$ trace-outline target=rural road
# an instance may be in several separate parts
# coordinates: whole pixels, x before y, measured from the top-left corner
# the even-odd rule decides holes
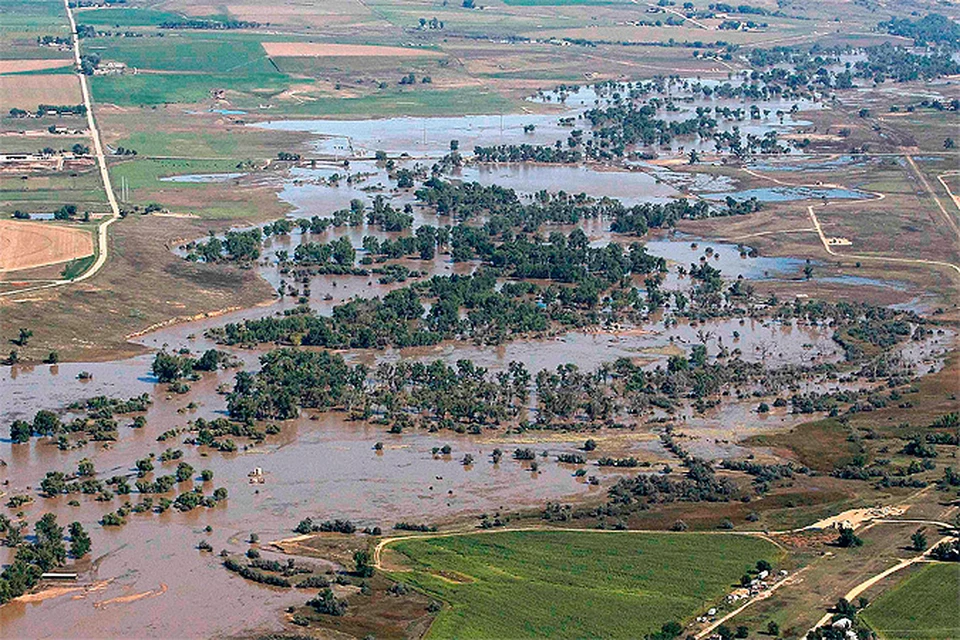
[[[865,580],[854,587],[844,595],[844,599],[852,603],[858,596],[875,584],[885,578],[909,566],[918,562],[925,561],[928,553],[931,550],[940,544],[952,540],[952,536],[947,536],[942,538],[935,543],[927,550],[917,556],[903,560],[891,567]],[[828,623],[834,614],[826,613],[814,626],[811,631]]]
[[[99,225],[97,231],[95,261],[84,273],[72,279],[53,280],[41,285],[13,290],[0,293],[0,297],[20,294],[82,281],[96,274],[106,262],[108,254],[108,230],[110,225],[120,218],[120,211],[111,183],[99,131],[97,128],[93,112],[87,76],[79,71],[81,62],[80,41],[74,16],[68,0],[64,0],[64,5],[70,25],[76,69],[80,81],[83,103],[86,108],[88,127],[93,144],[100,174],[111,212],[111,216]]]
[[[64,0],[64,5],[70,24],[74,50],[74,56],[78,71],[83,99],[86,110],[89,131],[92,139],[102,181],[111,210],[111,217],[98,226],[97,244],[98,248],[96,260],[86,272],[71,281],[72,282],[82,281],[91,277],[106,263],[108,251],[108,229],[111,224],[120,218],[120,212],[111,183],[104,154],[99,131],[96,125],[91,101],[87,76],[79,71],[81,61],[80,40],[78,36],[76,23],[68,0]],[[59,281],[63,283],[70,281]]]
[[[960,266],[949,262],[931,260],[890,257],[873,255],[840,253],[834,250],[829,243],[816,214],[814,205],[808,205],[807,210],[813,226],[825,250],[829,255],[839,257],[864,261],[868,260],[886,262],[944,267],[951,269],[960,275]],[[957,226],[951,215],[943,206],[932,187],[919,170],[911,157],[904,154],[893,154],[905,158],[940,210],[943,217],[951,228],[956,232]],[[846,188],[842,185],[825,183],[821,184],[796,184],[783,181],[743,167],[744,172],[754,177],[770,181],[778,185],[793,187],[823,187]],[[873,192],[868,192],[875,196],[873,202],[879,201],[885,198],[884,194]],[[779,232],[765,232],[768,233],[794,233],[803,231],[801,228]],[[955,203],[960,210],[960,204],[954,199]],[[824,207],[829,205],[825,203],[818,206]]]

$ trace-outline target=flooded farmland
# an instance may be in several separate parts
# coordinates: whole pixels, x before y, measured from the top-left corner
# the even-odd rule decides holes
[[[629,471],[589,464],[593,484],[554,457],[579,450],[585,436],[560,431],[546,437],[492,430],[478,438],[452,432],[388,434],[384,427],[336,413],[304,412],[261,443],[246,443],[233,453],[183,445],[185,462],[214,474],[205,488],[227,487],[230,498],[214,508],[131,515],[120,529],[95,525],[109,508],[92,495],[39,498],[27,508],[32,517],[51,511],[63,522],[75,520],[91,525],[94,554],[81,586],[11,603],[0,609],[0,635],[14,637],[178,636],[188,620],[191,636],[213,637],[284,628],[278,610],[303,603],[303,593],[254,584],[224,570],[216,556],[198,553],[197,542],[205,539],[214,549],[242,553],[251,532],[266,541],[288,538],[299,519],[347,518],[361,526],[391,527],[396,521],[443,522],[493,512],[538,509],[547,501],[599,502],[611,484]],[[125,398],[147,393],[152,401],[141,429],[121,417],[117,441],[61,449],[47,437],[19,446],[0,438],[0,477],[5,495],[34,493],[48,471],[72,472],[83,458],[92,461],[100,476],[132,475],[137,458],[179,446],[186,432],[158,442],[158,438],[199,418],[212,420],[228,415],[223,389],[232,387],[235,369],[206,373],[184,393],[172,392],[151,373],[152,354],[115,362],[4,367],[0,376],[4,423],[31,417],[39,408],[60,408],[98,395]],[[344,352],[345,361],[374,368],[383,363],[469,360],[494,372],[520,361],[532,372],[572,363],[586,372],[623,358],[647,371],[668,368],[671,356],[683,355],[695,344],[733,349],[745,362],[769,365],[840,365],[844,355],[829,324],[802,324],[770,318],[721,318],[670,323],[656,312],[635,325],[564,330],[544,336],[492,345],[453,340],[430,346]],[[262,126],[269,130],[307,131],[317,135],[316,153],[353,159],[348,173],[364,175],[355,182],[329,180],[343,168],[334,162],[293,169],[283,178],[278,197],[292,208],[290,219],[322,216],[383,193],[395,207],[415,202],[410,192],[395,189],[388,171],[368,157],[377,151],[435,160],[449,152],[451,138],[464,147],[504,144],[552,144],[571,130],[553,115],[498,114],[468,117],[339,121],[275,121]],[[856,189],[776,188],[735,191],[729,179],[692,176],[638,163],[630,170],[600,170],[590,166],[468,165],[452,171],[449,180],[510,187],[526,198],[544,190],[618,199],[627,205],[671,202],[686,191],[706,199],[754,198],[766,202],[869,197]],[[305,304],[324,318],[350,298],[381,296],[401,285],[380,285],[374,276],[311,276],[308,296],[156,330],[134,340],[150,350],[226,349],[244,370],[255,371],[267,345],[252,350],[218,345],[204,332],[231,322],[271,317]],[[663,233],[644,242],[649,254],[666,260],[665,288],[689,291],[695,284],[677,268],[705,264],[720,270],[724,282],[799,279],[806,263],[802,258],[757,256],[749,247]],[[685,408],[676,414],[658,413],[692,434],[691,452],[712,459],[742,454],[738,439],[794,425],[804,419],[781,410],[757,420],[754,399],[748,397],[697,415]],[[277,251],[292,252],[302,242],[345,237],[358,249],[366,236],[393,240],[403,234],[363,225],[314,234],[298,231],[267,239],[255,268],[276,289],[291,279],[277,268]],[[625,453],[636,452],[653,465],[672,460],[657,438],[662,428],[637,422],[626,427]],[[439,255],[431,260],[393,260],[429,276],[472,273],[476,265]],[[933,369],[954,335],[946,334],[913,344],[909,364]],[[508,451],[526,445],[548,454],[534,470],[528,461],[505,459],[494,465],[489,456],[495,447]],[[625,241],[611,233],[609,219],[581,223],[593,246]],[[793,127],[802,121],[768,115],[766,123],[744,124],[744,130],[757,133]],[[170,181],[212,183],[243,178],[241,173],[179,175]],[[798,389],[826,392],[841,384],[825,375],[798,385]],[[450,222],[414,205],[414,226]],[[586,92],[565,102],[575,115],[592,104],[596,97]],[[252,484],[247,477],[255,469],[263,469],[263,484]],[[0,561],[11,561],[12,549],[2,548]],[[789,104],[771,104],[770,110],[789,109]],[[675,144],[663,151],[676,154],[683,148]],[[449,455],[432,451],[449,444]]]

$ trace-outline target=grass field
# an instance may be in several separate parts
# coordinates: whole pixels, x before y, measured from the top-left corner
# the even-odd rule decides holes
[[[507,532],[397,542],[389,548],[400,553],[413,569],[411,573],[396,572],[393,578],[406,582],[447,603],[430,630],[429,638],[471,638],[570,637],[639,638],[672,620],[685,621],[724,595],[747,569],[761,559],[775,562],[781,557],[776,547],[763,539],[736,535],[603,533],[595,532]]]
[[[904,580],[880,596],[862,612],[861,616],[882,638],[897,639],[939,639],[960,637],[960,565],[944,563],[929,565]]]
[[[407,90],[397,89],[386,89],[370,95],[353,98],[323,97],[299,103],[286,102],[274,103],[278,108],[268,113],[272,115],[305,116],[326,116],[342,118],[362,118],[404,116],[435,116],[508,113],[519,111],[518,103],[495,92],[479,88],[439,90],[420,87]]]
[[[182,18],[181,14],[137,8],[129,8],[85,9],[77,12],[75,18],[79,24],[88,24],[100,26],[105,28],[112,27],[155,26],[169,20],[176,20]]]
[[[101,212],[107,209],[106,198],[97,172],[89,170],[81,173],[71,174],[57,174],[32,176],[25,180],[20,177],[12,176],[0,178],[0,210],[11,212],[17,208],[32,213],[50,213],[66,203],[76,204],[82,211]],[[71,142],[78,139],[70,138]]]

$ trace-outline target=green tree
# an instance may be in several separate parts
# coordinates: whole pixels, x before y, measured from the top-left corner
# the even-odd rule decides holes
[[[95,470],[94,463],[87,458],[84,458],[78,462],[77,475],[83,477],[89,477],[95,475]]]
[[[10,435],[11,439],[14,444],[21,444],[29,441],[32,431],[30,424],[22,420],[16,420],[11,424],[10,431]]]
[[[911,537],[912,547],[915,551],[921,552],[926,550],[928,542],[923,528],[921,527],[916,530]]]
[[[91,550],[91,541],[87,533],[79,522],[74,522],[69,525],[69,530],[71,538],[70,553],[73,557],[79,559],[86,555]]]
[[[37,435],[44,436],[50,436],[56,434],[61,428],[61,422],[58,416],[50,410],[40,410],[35,415],[33,423],[33,430]]]
[[[860,547],[864,542],[855,534],[853,529],[845,527],[840,529],[840,533],[836,541],[836,544],[841,547],[847,548],[852,547]]]
[[[374,572],[374,567],[370,564],[371,560],[369,552],[366,550],[357,550],[353,555],[356,572],[359,576],[364,578],[371,577]]]

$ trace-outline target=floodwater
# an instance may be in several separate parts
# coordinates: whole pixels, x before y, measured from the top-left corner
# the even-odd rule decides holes
[[[346,421],[341,414],[303,415],[261,444],[228,454],[180,444],[185,434],[160,443],[157,436],[199,417],[212,419],[225,414],[225,399],[216,389],[232,383],[234,370],[205,374],[185,395],[172,394],[150,374],[151,354],[116,362],[4,367],[0,371],[3,424],[96,395],[124,398],[148,392],[153,400],[144,429],[132,429],[130,417],[120,417],[119,441],[63,451],[45,439],[15,446],[0,433],[0,480],[7,495],[30,493],[36,501],[22,508],[31,524],[49,510],[63,523],[82,521],[93,539],[94,568],[84,576],[82,590],[40,601],[12,603],[0,608],[0,637],[211,637],[282,629],[280,610],[302,603],[314,594],[256,585],[224,570],[216,555],[199,553],[195,545],[204,538],[217,550],[245,551],[248,534],[257,532],[263,543],[290,535],[298,520],[348,518],[360,526],[391,527],[396,521],[435,522],[471,515],[602,496],[605,487],[625,471],[588,467],[603,485],[595,488],[573,476],[574,466],[557,464],[554,454],[573,451],[586,436],[575,434],[532,445],[528,438],[487,431],[483,436],[413,432],[389,436],[382,426]],[[371,365],[400,360],[469,359],[494,371],[521,360],[531,372],[573,362],[586,371],[617,358],[628,358],[648,369],[664,365],[669,356],[703,343],[714,357],[722,347],[739,351],[746,360],[778,364],[836,362],[843,356],[827,327],[754,320],[724,320],[668,326],[655,316],[642,326],[613,331],[576,331],[496,346],[446,343],[432,347],[350,352],[346,359]],[[550,144],[567,136],[571,127],[559,125],[558,114],[494,115],[451,118],[398,118],[358,121],[294,121],[265,123],[266,129],[310,131],[318,136],[317,150],[346,158],[367,157],[376,150],[435,158],[448,152],[451,138],[468,154],[476,144]],[[215,474],[204,493],[222,486],[230,491],[226,505],[183,513],[131,514],[125,527],[104,529],[96,522],[123,502],[121,496],[105,504],[88,495],[40,499],[35,489],[47,471],[72,472],[83,457],[93,460],[100,478],[133,474],[134,460],[170,447],[182,449],[187,463]],[[594,171],[580,166],[467,166],[451,178],[512,187],[525,197],[543,189],[619,198],[626,203],[661,202],[688,190],[740,197],[728,179],[678,173],[643,163],[629,163],[630,171]],[[385,170],[372,161],[352,160],[349,169],[332,164],[293,169],[278,195],[295,208],[290,217],[326,216],[357,198],[367,202],[380,192],[396,207],[413,200],[411,192],[394,190]],[[674,267],[707,260],[730,281],[740,275],[749,280],[796,277],[804,263],[792,258],[749,257],[745,247],[673,235],[645,243],[649,251],[670,261],[667,289],[688,286]],[[713,458],[744,453],[735,443],[744,436],[790,425],[799,418],[775,412],[758,420],[753,402],[728,403],[700,417],[683,410],[677,417],[694,453]],[[216,346],[202,335],[207,328],[277,313],[296,304],[290,297],[273,304],[161,329],[136,340],[147,347],[200,350]],[[382,286],[371,277],[317,276],[311,281],[311,306],[323,315],[353,295],[380,295],[403,284]],[[259,272],[275,287],[284,279],[273,262],[278,249],[292,250],[302,239],[327,241],[344,234],[359,248],[363,236],[396,237],[364,226],[304,237],[299,233],[268,239]],[[905,349],[905,356],[925,369],[939,366],[937,356],[956,338],[951,332]],[[433,261],[401,261],[428,274],[470,273],[475,265],[451,263],[444,255]],[[634,446],[649,461],[670,461],[648,427],[637,428]],[[508,456],[518,445],[549,451],[536,473]],[[771,117],[738,125],[751,133],[794,126],[799,121]],[[564,116],[594,105],[597,96],[584,89],[567,97]],[[585,222],[584,226],[595,243],[611,242],[608,220]],[[169,180],[183,182],[228,181],[242,176],[229,173],[179,176]],[[262,350],[229,349],[246,369],[254,370]],[[436,217],[414,206],[415,225],[441,223]],[[266,474],[263,485],[248,484],[247,473],[260,466]],[[817,380],[802,383],[805,390],[833,388],[836,382]],[[508,453],[499,465],[491,464],[488,455],[496,445]],[[435,457],[431,449],[450,444],[452,455]],[[838,190],[827,197],[866,197],[858,192]],[[330,184],[332,173],[357,177]],[[467,452],[476,459],[471,467],[459,463]],[[10,549],[0,547],[0,562],[10,561]],[[789,109],[789,105],[769,104],[770,110]],[[79,381],[81,371],[93,376]]]
[[[192,174],[178,175],[161,178],[159,180],[165,182],[186,183],[212,183],[227,182],[230,180],[242,177],[247,174],[241,173],[217,173],[215,174]]]
[[[704,194],[705,198],[713,200],[723,200],[729,196],[737,200],[744,200],[755,198],[762,202],[783,202],[816,199],[868,199],[873,196],[865,192],[850,189],[827,187],[779,186],[750,189],[735,192],[713,193]]]

